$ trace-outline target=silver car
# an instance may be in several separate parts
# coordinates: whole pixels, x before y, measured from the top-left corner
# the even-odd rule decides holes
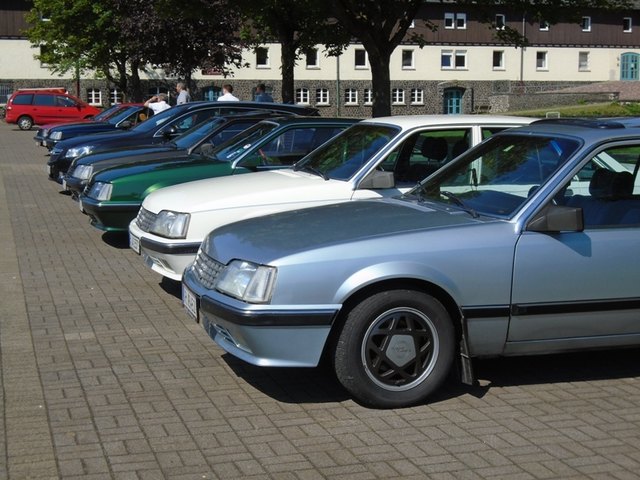
[[[255,365],[289,367],[316,366],[324,356],[332,362],[338,379],[359,402],[376,407],[401,407],[424,401],[444,380],[458,356],[463,382],[474,383],[473,358],[562,352],[571,350],[636,345],[640,343],[640,189],[637,185],[640,153],[640,120],[546,121],[499,133],[462,155],[399,198],[357,201],[269,215],[220,227],[209,234],[183,278],[183,302],[190,313],[224,350]]]

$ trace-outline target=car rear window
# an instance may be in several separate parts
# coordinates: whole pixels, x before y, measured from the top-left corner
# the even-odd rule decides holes
[[[28,105],[32,104],[33,94],[19,94],[14,97],[12,101],[12,104],[17,105]]]
[[[36,94],[34,100],[33,104],[35,105],[44,106],[54,106],[55,104],[55,96],[50,94],[42,95]]]

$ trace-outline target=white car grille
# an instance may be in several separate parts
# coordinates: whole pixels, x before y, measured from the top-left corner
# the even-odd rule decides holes
[[[148,232],[155,221],[157,217],[157,215],[141,207],[136,218],[136,223],[141,230],[145,232]]]

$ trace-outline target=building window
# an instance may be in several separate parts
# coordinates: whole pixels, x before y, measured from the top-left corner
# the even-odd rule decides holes
[[[256,68],[269,68],[269,55],[268,48],[263,47],[259,47],[255,49],[256,59]]]
[[[319,68],[319,58],[318,49],[312,48],[313,49],[309,49],[306,53],[306,68],[310,69],[314,69]]]
[[[373,101],[373,96],[372,89],[368,88],[365,88],[363,93],[364,105],[372,105]]]
[[[354,65],[356,69],[362,69],[367,68],[367,59],[366,50],[358,48],[359,49],[355,49],[355,58]]]
[[[589,65],[589,52],[585,51],[581,51],[583,52],[579,52],[579,63],[578,70],[581,71],[588,71],[590,70]]]
[[[102,93],[100,89],[94,88],[88,88],[87,91],[87,102],[91,105],[97,106],[101,106],[102,104]]]
[[[445,29],[466,29],[466,13],[454,13],[446,12],[444,18],[444,23]]]
[[[632,18],[630,17],[624,17],[623,20],[623,32],[628,33],[632,32]]]
[[[495,50],[493,51],[492,60],[492,66],[494,70],[505,70],[504,51],[502,50]]]
[[[357,89],[353,88],[346,88],[344,92],[344,99],[345,105],[357,105],[358,103],[358,93]]]
[[[539,70],[548,70],[547,53],[546,51],[539,51],[537,52],[536,53],[536,69]]]
[[[329,90],[326,88],[320,88],[316,89],[316,105],[329,105]]]
[[[414,50],[402,50],[402,69],[405,70],[411,69],[415,69],[414,60]]]
[[[115,88],[109,90],[109,97],[110,105],[118,104],[123,102],[123,94],[119,89]]]
[[[424,103],[424,90],[421,88],[412,88],[410,92],[411,98],[411,104],[416,105],[423,105]]]
[[[506,23],[506,19],[504,14],[496,14],[495,17],[495,26],[496,30],[504,30]]]
[[[393,88],[392,91],[392,104],[397,105],[401,104],[405,104],[405,93],[404,89],[398,88]]]
[[[589,16],[583,16],[581,22],[581,30],[584,32],[590,32],[591,30],[591,17]]]
[[[296,103],[298,104],[302,104],[307,105],[310,103],[309,96],[309,89],[307,88],[298,88],[295,93],[296,99]]]
[[[466,50],[443,50],[441,53],[441,69],[466,69]]]
[[[456,16],[456,28],[459,29],[466,29],[466,14],[464,13],[457,13]]]
[[[549,31],[549,27],[550,29],[549,23],[545,20],[541,20],[539,26],[539,30],[542,31]]]

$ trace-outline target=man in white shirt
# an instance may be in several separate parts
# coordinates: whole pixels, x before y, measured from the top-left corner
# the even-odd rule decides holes
[[[176,86],[176,90],[178,93],[177,101],[176,104],[179,105],[190,102],[192,100],[191,99],[190,95],[183,82],[179,82]]]
[[[159,113],[167,109],[171,108],[169,104],[166,101],[166,95],[162,93],[154,96],[149,99],[145,102],[144,106],[151,109],[155,114]]]
[[[218,101],[240,101],[237,97],[232,94],[233,90],[233,89],[232,85],[228,84],[224,84],[222,87],[223,95],[218,98]]]

